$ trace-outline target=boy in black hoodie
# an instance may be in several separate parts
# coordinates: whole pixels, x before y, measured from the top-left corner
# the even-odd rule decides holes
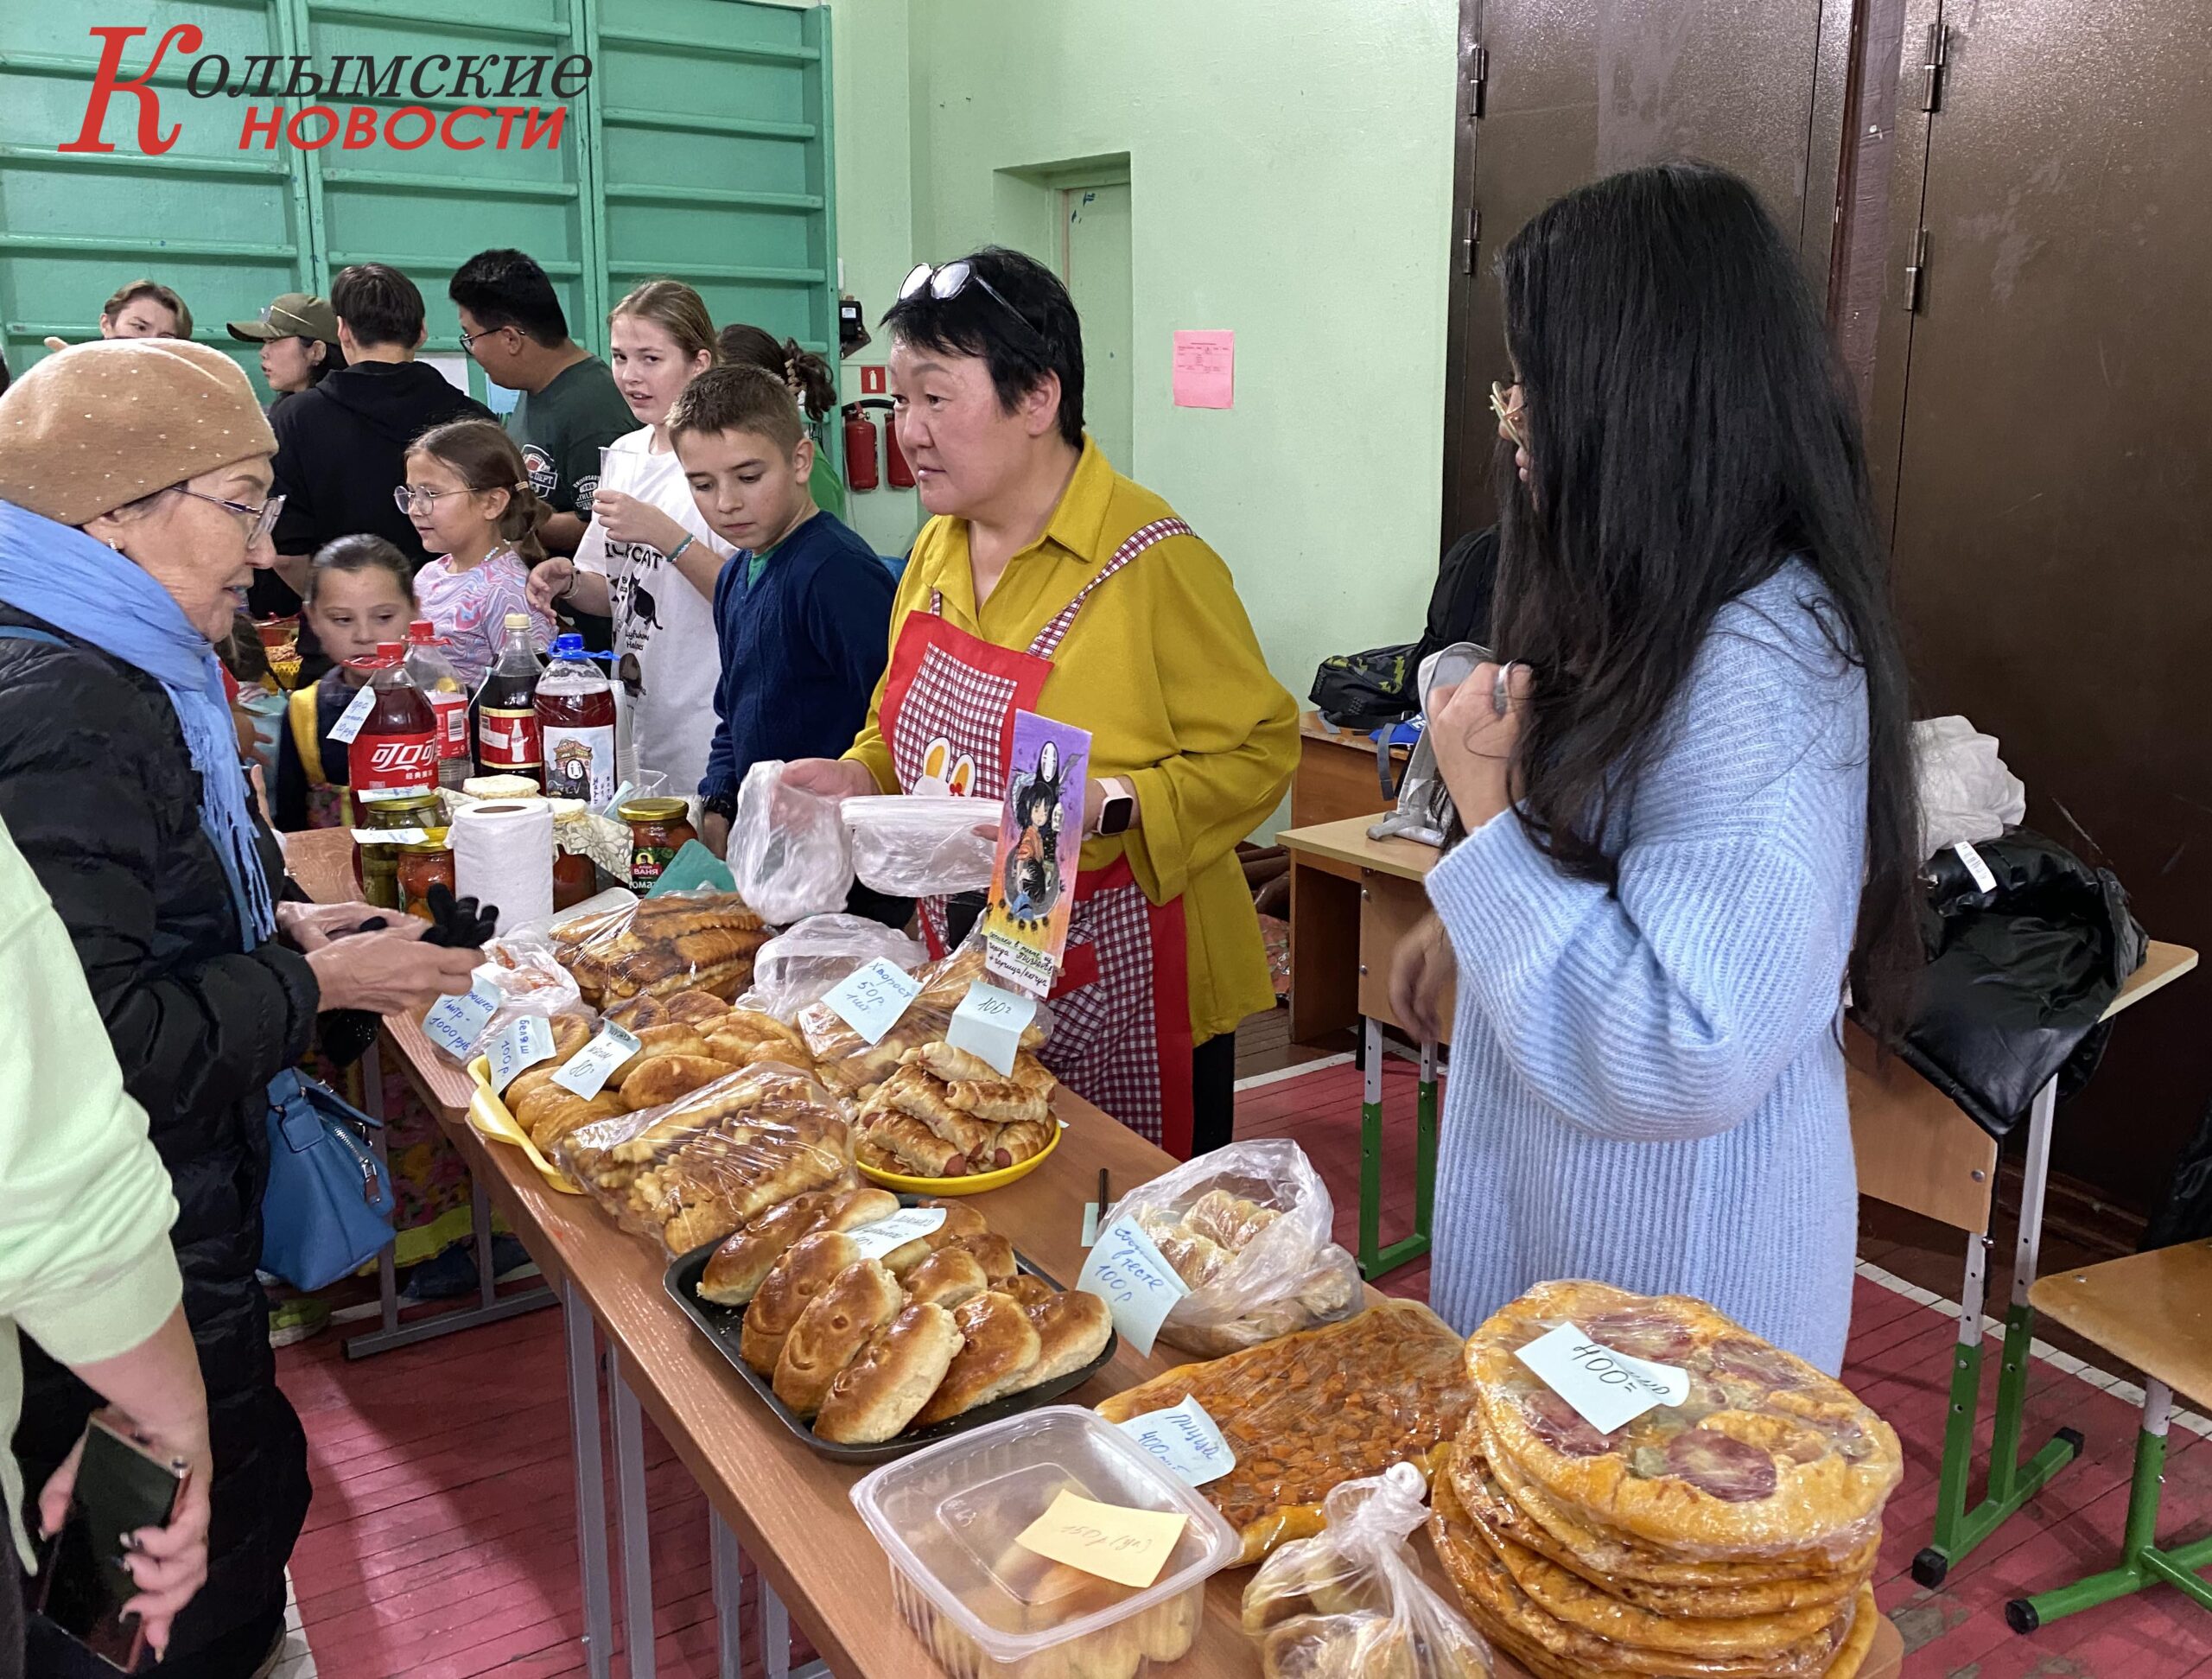
[[[418,567],[431,557],[392,493],[404,481],[408,445],[429,428],[461,418],[493,418],[489,410],[414,357],[425,335],[425,305],[418,288],[398,270],[378,263],[347,267],[336,277],[329,294],[347,365],[280,405],[271,423],[276,437],[276,487],[287,500],[271,537],[279,556],[277,571],[257,573],[253,609],[258,614],[298,612],[298,593],[313,553],[337,537],[366,532],[384,537]],[[279,590],[289,601],[264,600]],[[302,658],[310,652],[302,626]]]

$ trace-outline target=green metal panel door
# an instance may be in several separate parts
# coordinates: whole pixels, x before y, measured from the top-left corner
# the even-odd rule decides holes
[[[483,143],[462,151],[436,142],[405,150],[384,143],[351,151],[332,147],[300,154],[315,233],[317,290],[349,264],[378,260],[399,269],[420,287],[428,306],[428,351],[460,353],[458,315],[446,296],[450,277],[466,258],[486,248],[510,246],[527,251],[547,270],[578,341],[604,351],[604,290],[588,206],[590,115],[595,90],[588,87],[570,110],[557,145],[524,148],[519,124],[504,149],[496,146],[497,127],[471,118],[460,133]],[[325,67],[337,55],[480,56],[588,54],[582,0],[508,0],[478,16],[351,0],[283,0],[298,10],[304,52]],[[420,98],[404,86],[392,99],[346,98],[333,103],[368,105],[379,121],[409,105],[426,107],[442,119],[461,106],[535,105],[548,114],[567,103],[543,85],[537,97],[472,99],[442,93]],[[472,390],[485,395],[482,374],[468,367]]]
[[[1062,188],[1063,275],[1080,319],[1084,353],[1084,410],[1087,429],[1116,470],[1134,478],[1132,355],[1133,302],[1130,185],[1123,181]]]
[[[604,353],[608,306],[639,280],[664,274],[696,285],[718,324],[748,321],[835,359],[836,277],[827,12],[735,0],[511,0],[470,13],[396,0],[230,0],[184,13],[170,3],[42,0],[0,7],[0,327],[11,367],[36,359],[43,336],[92,337],[101,304],[122,282],[145,275],[175,287],[193,309],[199,339],[231,347],[258,377],[251,346],[231,346],[222,322],[251,316],[285,289],[323,291],[348,263],[382,260],[406,271],[425,295],[431,353],[459,353],[458,322],[445,291],[453,270],[477,250],[510,245],[531,253],[552,277],[578,342]],[[188,60],[173,51],[151,84],[162,96],[162,124],[183,129],[173,151],[149,157],[137,148],[136,100],[118,94],[108,107],[106,154],[56,152],[80,127],[104,42],[86,32],[92,23],[149,26],[125,50],[121,74],[135,76],[169,25],[189,21],[205,31],[201,53],[224,54],[238,76],[250,57],[300,55],[328,79],[334,60],[537,55],[590,58],[595,68],[582,95],[563,99],[550,87],[472,99],[449,92],[450,74],[432,71],[434,93],[376,96],[352,75],[316,99],[187,98]],[[558,145],[449,148],[437,139],[416,145],[240,146],[245,111],[274,105],[287,118],[310,104],[388,114],[416,105],[441,120],[465,105],[567,109]],[[461,136],[497,136],[497,124],[467,118]]]
[[[607,273],[613,297],[647,277],[674,277],[696,286],[717,326],[747,321],[836,359],[836,273],[830,139],[827,8],[802,10],[734,0],[593,0]]]
[[[230,340],[222,323],[256,315],[276,294],[300,288],[309,268],[303,204],[287,167],[290,154],[239,151],[238,104],[189,100],[183,86],[189,61],[172,49],[150,83],[161,97],[161,126],[181,130],[171,150],[149,156],[137,145],[138,101],[125,92],[110,100],[103,134],[112,152],[57,151],[79,136],[105,42],[89,27],[149,24],[149,31],[126,45],[123,76],[136,75],[171,24],[191,22],[204,31],[202,51],[232,60],[284,51],[278,4],[245,3],[179,9],[95,3],[95,0],[44,0],[0,7],[0,319],[9,366],[18,372],[43,354],[48,334],[74,340],[97,336],[101,304],[124,282],[147,277],[175,289],[194,315],[194,338],[230,349],[258,380],[254,347]]]

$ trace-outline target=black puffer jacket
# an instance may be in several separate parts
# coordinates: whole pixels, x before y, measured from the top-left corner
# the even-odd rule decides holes
[[[156,680],[78,640],[65,646],[0,636],[0,817],[67,923],[130,1093],[148,1110],[151,1138],[171,1173],[181,1212],[172,1232],[209,1401],[215,1476],[209,1581],[175,1625],[170,1654],[182,1655],[283,1604],[283,1571],[309,1502],[304,1437],[296,1415],[276,1385],[264,1295],[256,1279],[267,1172],[264,1085],[305,1052],[314,1027],[318,989],[303,956],[273,944],[244,954],[227,878],[199,819],[200,785],[171,704]],[[97,1402],[89,1389],[27,1344],[24,1414],[16,1440],[29,1489],[37,1489],[75,1441]],[[265,829],[260,837],[271,881],[281,881],[281,855]],[[52,628],[0,605],[0,624]]]

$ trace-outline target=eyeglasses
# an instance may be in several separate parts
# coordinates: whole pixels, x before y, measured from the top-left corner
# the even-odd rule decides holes
[[[207,494],[176,485],[170,487],[179,493],[219,506],[248,521],[247,544],[250,548],[268,538],[287,500],[283,494],[274,495],[260,504],[246,504]]]
[[[500,325],[484,328],[474,333],[461,332],[459,335],[460,342],[465,352],[472,353],[474,342],[486,336],[495,334],[506,329],[506,322]]]
[[[444,491],[403,484],[393,487],[392,495],[395,505],[403,514],[412,513],[418,506],[427,512],[435,512],[435,501],[442,497],[457,493],[468,493],[465,491]]]
[[[937,267],[926,263],[917,264],[900,285],[899,301],[906,302],[925,288],[936,301],[949,301],[961,294],[972,281],[993,299],[1041,346],[1044,335],[965,258]]]
[[[1491,406],[1506,436],[1520,448],[1525,450],[1529,447],[1523,423],[1524,397],[1516,396],[1509,404],[1508,392],[1516,387],[1495,380],[1491,384]]]

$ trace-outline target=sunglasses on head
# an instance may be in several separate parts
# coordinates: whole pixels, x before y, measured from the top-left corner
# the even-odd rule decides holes
[[[1041,346],[1044,335],[1001,294],[976,270],[969,259],[961,259],[938,266],[925,263],[917,265],[902,283],[898,294],[899,302],[906,302],[926,289],[931,296],[939,302],[950,301],[961,294],[972,283],[992,298]]]

